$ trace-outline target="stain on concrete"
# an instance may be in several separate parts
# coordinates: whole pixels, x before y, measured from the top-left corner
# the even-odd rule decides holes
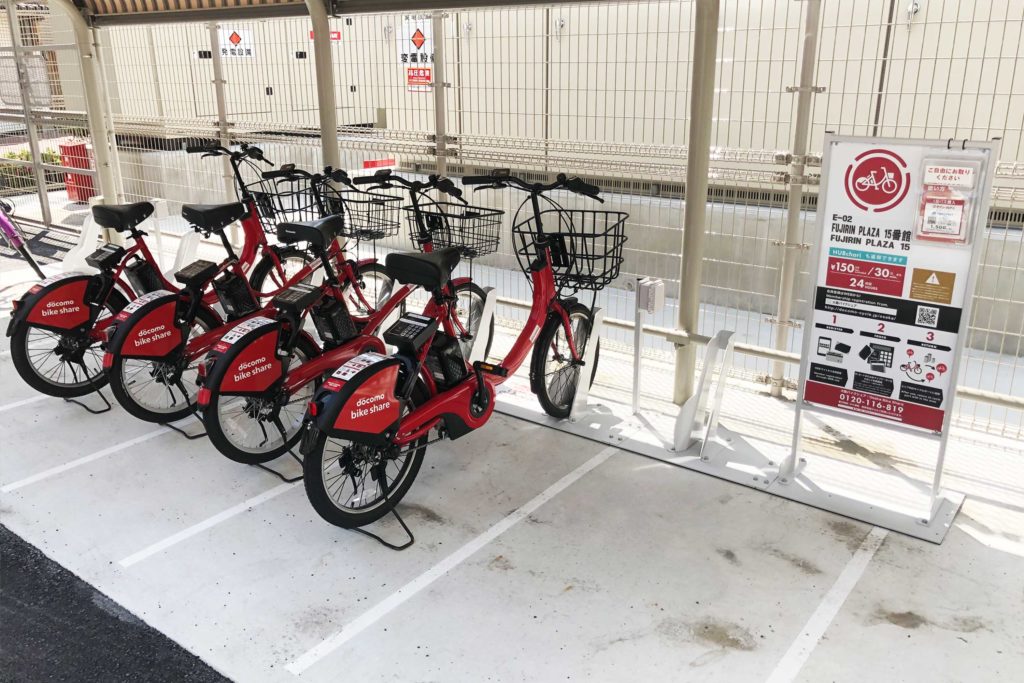
[[[979,618],[969,616],[967,617],[955,617],[948,626],[949,630],[957,631],[965,633],[973,633],[982,630],[990,630],[987,624]]]
[[[744,651],[753,651],[756,647],[756,641],[754,637],[748,630],[737,624],[730,622],[714,620],[709,618],[689,625],[683,625],[691,638],[703,644],[722,649]],[[670,627],[675,628],[675,624],[666,624],[666,622],[675,622],[675,620],[663,620],[659,625],[658,630],[664,634]]]
[[[720,548],[716,548],[716,552],[730,563],[737,566],[741,564],[736,555],[735,552],[730,549]]]
[[[488,564],[488,568],[492,570],[501,571],[507,571],[511,570],[515,567],[507,558],[502,555],[496,555]]]
[[[426,506],[415,504],[403,504],[401,506],[400,511],[410,515],[415,516],[426,522],[442,525],[448,523],[445,518]]]
[[[858,549],[870,531],[854,523],[846,520],[829,520],[828,525],[834,537],[845,544],[849,549],[854,551]]]
[[[905,629],[917,629],[923,626],[931,623],[928,619],[912,611],[895,612],[882,609],[878,609],[875,614],[876,621],[886,622]]]
[[[773,556],[778,558],[788,563],[796,568],[806,575],[818,575],[823,573],[821,569],[811,562],[803,558],[776,548],[767,547],[766,551]]]

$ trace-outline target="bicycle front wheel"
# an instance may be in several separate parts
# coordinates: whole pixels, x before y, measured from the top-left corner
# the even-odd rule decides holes
[[[535,343],[531,367],[531,376],[541,405],[545,412],[556,418],[568,418],[580,379],[584,369],[580,361],[574,361],[561,316],[553,312],[548,318]],[[587,345],[590,341],[591,325],[590,311],[585,305],[577,303],[567,308],[572,341],[580,358],[584,356]],[[599,358],[600,345],[597,339],[593,364],[589,370],[588,380],[592,386]]]

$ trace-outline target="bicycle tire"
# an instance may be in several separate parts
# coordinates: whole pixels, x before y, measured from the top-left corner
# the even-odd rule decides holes
[[[36,372],[27,349],[28,335],[33,326],[23,322],[11,337],[11,353],[13,364],[20,377],[35,390],[47,395],[62,398],[75,398],[87,395],[107,385],[108,379],[101,366],[98,375],[90,381],[68,384],[55,383],[45,379]],[[112,289],[103,305],[113,317],[128,304],[128,299],[119,291]],[[96,344],[89,344],[91,348]]]
[[[534,387],[543,410],[553,417],[564,419],[569,417],[580,373],[576,373],[576,378],[571,386],[561,385],[566,393],[556,397],[552,397],[552,388],[545,379],[548,355],[552,352],[552,344],[556,343],[556,338],[563,330],[561,317],[553,312],[548,317],[534,345],[531,363],[531,378],[534,378]],[[582,356],[590,339],[591,321],[589,308],[581,303],[576,303],[568,307],[567,312],[571,322],[575,319],[579,321],[580,329],[586,329],[587,334],[583,348],[577,348],[577,352]],[[600,340],[598,339],[589,379],[592,386],[600,356]]]
[[[461,293],[469,292],[473,296],[477,297],[480,301],[481,311],[486,299],[486,295],[482,288],[475,283],[471,282],[465,282],[455,287],[456,298]],[[494,339],[495,323],[493,316],[489,324],[488,337],[485,344],[484,359],[488,357]],[[473,344],[476,340],[470,340],[470,344],[466,345],[460,340],[464,357],[468,360],[468,353],[471,349]],[[476,333],[471,329],[466,330],[475,337]]]
[[[302,435],[301,424],[294,434],[286,438],[281,445],[261,453],[255,453],[238,448],[226,433],[221,421],[220,403],[223,398],[237,398],[235,397],[223,397],[218,391],[213,393],[207,406],[203,411],[203,420],[207,433],[213,445],[222,455],[235,462],[252,465],[266,463],[279,457],[294,447]],[[308,337],[299,336],[296,348],[307,360],[319,355],[322,351]],[[320,380],[314,380],[314,391]],[[276,430],[276,426],[271,423],[269,427]]]
[[[421,437],[400,474],[401,478],[396,488],[372,507],[364,512],[355,512],[343,510],[334,504],[327,490],[324,477],[324,457],[328,439],[325,434],[321,433],[315,446],[305,458],[303,463],[304,485],[308,499],[315,510],[324,520],[338,527],[349,529],[364,526],[380,519],[391,511],[406,495],[421,468],[427,446],[427,436]],[[414,409],[429,399],[429,393],[422,380],[418,380],[411,395],[410,408]]]
[[[121,355],[114,356],[113,362],[107,374],[111,391],[119,403],[128,413],[141,420],[154,423],[166,423],[180,420],[195,412],[196,403],[187,401],[185,406],[175,411],[157,412],[140,405],[126,388],[123,382],[124,375],[123,371],[125,359]],[[195,321],[204,326],[206,331],[212,330],[225,325],[215,314],[201,306],[197,312]]]

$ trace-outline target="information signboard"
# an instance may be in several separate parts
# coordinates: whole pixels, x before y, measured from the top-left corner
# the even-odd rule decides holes
[[[801,369],[801,404],[853,414],[864,419],[942,434],[954,399],[957,362],[966,328],[976,250],[984,222],[978,211],[986,206],[992,166],[988,149],[907,141],[827,136],[818,206],[819,242]]]

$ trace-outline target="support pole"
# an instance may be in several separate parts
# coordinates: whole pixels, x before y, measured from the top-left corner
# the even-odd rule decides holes
[[[340,168],[341,160],[337,137],[338,124],[337,113],[337,105],[330,37],[330,24],[324,0],[305,0],[312,24],[316,82],[318,101],[323,162],[325,166]]]
[[[704,243],[714,92],[720,0],[697,0],[694,39],[689,133],[688,142],[681,272],[678,296],[678,327],[689,334],[695,334],[698,326],[701,276]],[[689,343],[676,349],[674,402],[680,405],[693,394],[697,347]]]
[[[786,352],[792,327],[791,317],[793,300],[793,292],[799,268],[799,259],[802,249],[800,219],[803,195],[803,182],[810,129],[810,110],[812,97],[815,92],[814,75],[820,16],[821,0],[807,0],[799,87],[797,89],[797,114],[795,123],[787,214],[786,230],[783,247],[784,251],[780,273],[775,335],[775,349]],[[786,364],[781,361],[774,361],[771,370],[771,395],[780,396],[782,391]]]
[[[100,76],[98,60],[86,20],[71,0],[50,0],[50,5],[63,8],[72,25],[81,60],[84,93],[89,132],[93,142],[93,148],[100,194],[108,201],[117,202],[117,193],[111,157],[112,134],[109,121],[104,114],[104,96],[103,80]]]
[[[433,93],[435,121],[435,149],[437,173],[442,176],[447,173],[447,153],[446,108],[445,57],[445,40],[444,23],[445,13],[441,11],[436,11],[431,14],[432,30],[432,37],[434,48],[433,75]]]
[[[230,148],[231,141],[229,135],[226,106],[226,97],[225,90],[226,80],[224,72],[218,26],[217,22],[208,22],[208,29],[211,48],[214,90],[217,113],[219,142],[223,147]],[[225,201],[233,201],[235,197],[234,178],[232,169],[228,157],[222,155],[222,176],[224,185]],[[231,238],[233,243],[237,241],[237,229],[233,224]]]

